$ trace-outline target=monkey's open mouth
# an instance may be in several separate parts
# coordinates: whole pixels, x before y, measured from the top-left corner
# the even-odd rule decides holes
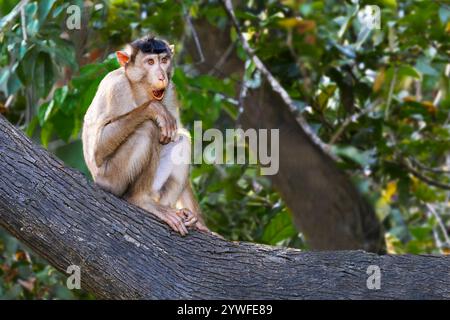
[[[162,90],[152,90],[153,99],[154,97],[157,100],[162,100],[163,96],[164,98],[165,89],[160,89]]]

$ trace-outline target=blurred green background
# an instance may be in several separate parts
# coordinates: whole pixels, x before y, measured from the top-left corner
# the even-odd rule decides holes
[[[450,128],[449,68],[450,4],[446,1],[381,0],[377,1],[319,1],[285,0],[281,1],[235,1],[236,14],[246,37],[259,56],[287,90],[303,115],[323,141],[331,144],[341,167],[373,205],[386,230],[385,238],[389,253],[450,253],[450,210],[449,206],[450,162]],[[152,32],[176,45],[177,63],[174,77],[182,107],[182,120],[191,131],[194,120],[203,120],[203,128],[233,128],[239,115],[238,99],[240,82],[233,74],[222,75],[216,72],[199,72],[195,65],[201,63],[200,50],[210,50],[214,43],[200,43],[201,47],[191,51],[185,43],[197,33],[191,21],[204,21],[222,31],[229,21],[220,1],[61,1],[53,0],[27,1],[22,14],[13,14],[18,1],[2,0],[0,6],[0,113],[67,164],[89,176],[81,152],[80,130],[83,117],[102,78],[118,66],[113,53],[131,40]],[[226,238],[307,249],[302,236],[295,229],[289,211],[267,178],[259,176],[256,167],[237,165],[220,166],[203,164],[192,167],[192,179],[208,226]],[[0,228],[0,299],[82,299],[94,297],[82,291],[69,291],[65,286],[65,277]],[[235,31],[232,27],[227,34],[239,58],[247,62],[244,80],[247,87],[258,87],[262,79],[240,45]],[[358,12],[366,4],[377,4],[381,10],[381,28],[371,30],[359,22]],[[70,4],[80,6],[82,15],[81,30],[68,30],[66,23]],[[398,163],[407,158],[427,180],[418,178]],[[352,87],[354,108],[348,111],[343,101],[348,87]],[[352,114],[355,118],[337,138],[335,133]],[[382,101],[369,112],[362,112],[372,101]]]

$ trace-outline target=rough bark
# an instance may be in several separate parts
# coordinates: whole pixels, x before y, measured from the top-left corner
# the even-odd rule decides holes
[[[96,187],[78,172],[68,168],[42,148],[34,145],[0,115],[0,225],[61,271],[74,264],[80,266],[82,287],[95,294],[98,298],[121,299],[155,298],[184,299],[285,299],[289,298],[306,299],[450,299],[450,256],[380,256],[359,251],[323,252],[305,252],[246,243],[230,242],[195,231],[183,238],[171,231],[168,227],[148,213]],[[369,290],[366,285],[368,277],[367,267],[375,264],[381,268],[381,289]]]
[[[332,159],[328,156],[316,145],[310,139],[296,122],[295,118],[279,96],[266,84],[259,89],[250,92],[245,102],[245,110],[241,117],[244,128],[256,128],[279,129],[280,138],[279,173],[272,177],[272,181],[289,207],[295,209],[294,222],[304,234],[311,248],[319,250],[327,250],[362,249],[373,252],[379,252],[383,250],[383,231],[372,207],[359,193],[348,177],[336,167]]]
[[[309,246],[315,250],[339,250],[360,249],[380,253],[384,252],[384,240],[381,226],[371,206],[359,193],[348,177],[336,167],[331,158],[314,145],[298,123],[288,107],[267,84],[251,91],[244,103],[244,111],[239,120],[240,126],[247,128],[280,129],[280,165],[278,174],[269,177],[277,190],[293,214],[295,225],[305,236]],[[234,51],[228,51],[231,43],[229,27],[220,29],[203,19],[197,19],[194,23],[202,48],[205,61],[195,67],[202,73],[212,72],[219,77],[232,75],[236,79],[240,79],[244,69],[244,63]],[[188,41],[186,47],[191,56],[197,57],[197,49],[193,41]],[[216,61],[225,60],[226,64],[217,66]],[[225,52],[229,52],[226,59],[221,59]]]

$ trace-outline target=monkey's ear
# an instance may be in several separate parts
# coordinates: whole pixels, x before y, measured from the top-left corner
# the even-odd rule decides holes
[[[172,55],[174,55],[175,51],[174,52],[175,48],[175,45],[171,44],[173,45],[169,45],[169,49],[170,49]]]
[[[119,63],[122,67],[126,65],[130,58],[130,57],[127,52],[123,51],[117,51],[116,54],[117,59]]]

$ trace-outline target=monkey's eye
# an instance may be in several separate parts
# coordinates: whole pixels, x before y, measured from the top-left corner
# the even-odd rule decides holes
[[[154,59],[149,59],[148,62],[151,66],[152,65],[154,64]]]
[[[161,60],[161,62],[165,64],[166,62],[167,64],[168,58],[167,57],[163,57]]]

